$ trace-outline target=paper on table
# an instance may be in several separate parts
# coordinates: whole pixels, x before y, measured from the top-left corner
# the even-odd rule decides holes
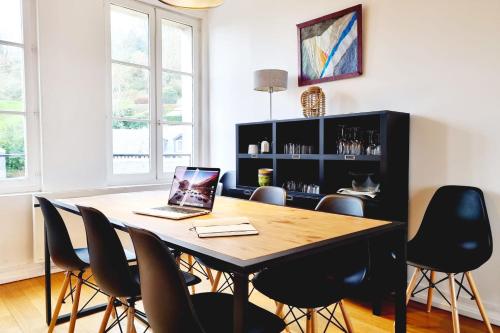
[[[194,230],[195,230],[200,238],[213,237],[239,236],[248,235],[257,235],[258,231],[253,227],[248,218],[244,217],[235,217],[231,218],[222,218],[207,220],[194,220],[193,223]]]

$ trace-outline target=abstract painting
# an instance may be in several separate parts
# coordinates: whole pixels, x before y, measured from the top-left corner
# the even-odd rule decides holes
[[[301,86],[342,79],[358,76],[362,74],[362,6],[358,5],[353,7],[306,22],[297,25],[298,30],[299,52],[299,86]]]

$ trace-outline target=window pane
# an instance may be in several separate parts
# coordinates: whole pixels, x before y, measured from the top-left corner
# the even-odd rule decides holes
[[[150,136],[149,122],[113,121],[113,172],[116,174],[129,174],[148,173],[150,170]]]
[[[163,172],[167,173],[170,172],[174,172],[176,167],[179,166],[190,166],[191,164],[191,156],[168,156],[168,155],[163,157]]]
[[[21,115],[10,115],[0,114],[0,179],[23,177],[25,176],[25,117]]]
[[[164,121],[177,122],[192,122],[193,114],[193,84],[192,77],[188,75],[175,74],[163,72],[162,77],[162,118]]]
[[[22,13],[21,0],[0,0],[0,40],[8,41],[18,43],[23,43],[22,28]]]
[[[24,57],[22,48],[4,45],[0,45],[0,111],[24,111]]]
[[[149,119],[149,70],[116,64],[112,64],[112,83],[113,105],[113,117],[129,117],[139,119]]]
[[[163,133],[162,142],[164,156],[166,154],[192,154],[193,138],[193,127],[190,125],[163,125]]]
[[[192,49],[192,27],[167,20],[162,20],[162,65],[164,69],[174,70],[183,72],[192,73],[193,62]]]
[[[112,5],[111,8],[111,39],[112,59],[147,66],[149,63],[149,33],[148,22],[149,18],[147,14],[142,13],[135,11]]]

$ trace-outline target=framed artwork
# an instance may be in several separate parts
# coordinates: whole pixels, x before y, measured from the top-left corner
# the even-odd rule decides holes
[[[362,5],[358,5],[306,22],[297,25],[298,32],[299,74],[298,80],[299,86],[308,85],[354,77],[362,74]]]

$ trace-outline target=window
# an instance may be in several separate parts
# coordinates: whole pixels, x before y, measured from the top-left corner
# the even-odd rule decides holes
[[[177,165],[187,166],[193,164],[196,156],[193,144],[196,136],[197,102],[198,96],[196,71],[198,21],[171,13],[164,10],[133,1],[117,0],[110,4],[110,22],[111,94],[112,161],[110,165],[112,182],[123,183],[133,183],[170,177]]]
[[[34,21],[34,3],[30,0],[2,0],[0,4],[0,192],[5,193],[26,190],[34,190],[38,182],[38,149],[36,144],[38,137],[38,114],[36,90],[37,81],[36,76],[35,33],[33,28],[37,25]]]

